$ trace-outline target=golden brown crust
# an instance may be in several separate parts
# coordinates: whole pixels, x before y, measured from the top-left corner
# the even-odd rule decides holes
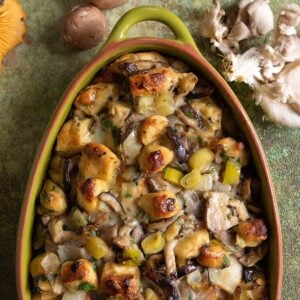
[[[109,184],[114,181],[117,175],[117,171],[120,165],[120,161],[118,157],[108,148],[102,144],[90,143],[84,147],[81,158],[79,164],[80,173],[85,179],[91,178],[100,179],[105,181]]]
[[[157,68],[155,69],[138,73],[130,77],[130,88],[131,92],[134,97],[138,97],[150,95],[156,95],[163,92],[172,90],[176,85],[178,81],[178,74],[170,68]]]
[[[72,119],[65,123],[58,134],[57,139],[56,151],[60,154],[64,156],[70,156],[77,153],[81,151],[83,147],[92,141],[92,137],[91,128],[93,124],[93,120],[87,118],[82,119]]]
[[[170,192],[166,191],[160,191],[162,192],[150,193],[143,196],[140,201],[140,206],[146,213],[152,221],[163,219],[170,218],[180,212],[181,206],[175,195]]]
[[[168,120],[166,117],[158,115],[154,115],[149,117],[143,122],[141,129],[141,140],[144,145],[147,145],[151,143],[160,138],[160,137],[166,130],[168,124]]]
[[[197,259],[198,262],[202,265],[206,267],[213,268],[218,268],[225,267],[226,265],[225,259],[226,257],[225,252],[223,248],[220,244],[215,243],[213,244],[209,244],[203,245],[200,249],[199,257]]]
[[[138,295],[140,286],[140,275],[138,267],[134,266],[128,266],[111,262],[107,262],[104,266],[101,277],[100,284],[102,292],[111,296],[120,296],[125,298],[123,299],[133,299]]]
[[[262,242],[267,239],[267,229],[262,219],[255,219],[254,220],[243,222],[237,225],[237,227],[236,231],[237,235],[243,239],[248,247],[255,247],[259,245]]]
[[[71,291],[76,291],[82,289],[81,284],[88,284],[91,289],[97,289],[98,283],[97,274],[92,263],[85,259],[79,259],[75,261],[67,261],[62,265],[60,275],[61,275],[61,279],[64,285]]]
[[[151,144],[144,147],[138,159],[139,165],[141,170],[147,173],[157,173],[163,170],[164,167],[172,161],[173,157],[173,152],[167,148],[166,147],[154,144]]]

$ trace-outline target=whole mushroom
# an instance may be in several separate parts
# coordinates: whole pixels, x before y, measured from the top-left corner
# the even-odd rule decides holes
[[[103,38],[105,34],[106,30],[106,21],[105,17],[101,11],[96,7],[92,5],[83,5],[74,7],[69,14],[65,17],[62,30],[62,34],[64,41],[68,43],[72,47],[80,49],[89,49],[95,47]]]
[[[94,5],[100,9],[107,9],[117,7],[125,3],[127,1],[125,0],[88,0],[87,2],[90,4]]]

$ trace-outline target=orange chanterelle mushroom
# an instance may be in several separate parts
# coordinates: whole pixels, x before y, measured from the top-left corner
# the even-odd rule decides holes
[[[23,11],[21,6],[18,0],[3,0],[5,1],[0,1],[0,3],[3,2],[0,6],[0,63],[3,59],[14,47],[23,42],[23,36],[26,31],[26,27],[25,22],[26,15]]]

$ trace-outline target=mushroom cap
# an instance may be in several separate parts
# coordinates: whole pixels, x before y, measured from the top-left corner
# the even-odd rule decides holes
[[[0,63],[7,54],[10,51],[14,48],[19,44],[23,42],[23,37],[26,32],[26,28],[25,21],[26,15],[23,11],[21,6],[18,0],[4,0],[3,4],[0,7]]]
[[[62,30],[62,34],[64,41],[68,43],[70,46],[81,49],[89,49],[96,46],[103,38],[105,34],[106,30],[106,20],[104,15],[99,9],[92,5],[83,5],[81,6],[75,6],[67,16],[65,17]]]
[[[121,5],[125,3],[127,1],[125,0],[88,0],[87,2],[90,4],[94,5],[100,9],[107,9],[116,7]]]

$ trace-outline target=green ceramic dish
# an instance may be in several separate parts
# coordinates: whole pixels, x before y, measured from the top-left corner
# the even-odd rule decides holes
[[[212,81],[231,109],[235,119],[248,141],[256,168],[261,180],[263,189],[263,205],[269,228],[269,259],[268,268],[270,291],[269,299],[276,300],[280,299],[282,284],[282,238],[278,210],[267,163],[261,144],[252,124],[241,104],[229,86],[215,69],[206,61],[197,48],[193,39],[182,21],[171,12],[161,7],[143,6],[134,9],[125,14],[116,25],[106,43],[100,52],[75,78],[65,92],[56,109],[42,140],[41,145],[38,151],[27,186],[20,218],[17,245],[16,272],[17,287],[19,299],[31,299],[29,279],[29,264],[31,257],[31,250],[32,234],[35,215],[35,204],[58,132],[67,117],[73,101],[79,91],[86,86],[100,69],[121,55],[129,52],[146,51],[154,50],[179,59],[192,66],[195,71]],[[175,40],[156,38],[139,38],[127,39],[127,33],[132,26],[144,20],[154,20],[166,24],[175,34]]]

